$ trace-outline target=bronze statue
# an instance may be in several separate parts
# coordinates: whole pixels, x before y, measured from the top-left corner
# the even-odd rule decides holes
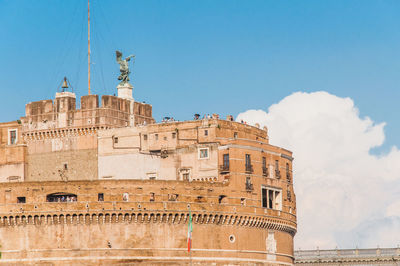
[[[129,76],[130,72],[129,70],[129,66],[128,62],[129,62],[131,58],[135,58],[135,56],[133,55],[131,55],[124,59],[122,59],[122,54],[120,51],[116,51],[116,59],[118,63],[119,65],[120,63],[120,74],[118,78],[118,80],[121,80],[120,85],[124,85],[125,83],[129,83]]]

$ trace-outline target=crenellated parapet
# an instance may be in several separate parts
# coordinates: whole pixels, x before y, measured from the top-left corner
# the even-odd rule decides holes
[[[145,122],[148,124],[154,123],[152,116],[152,106],[148,104],[135,102],[133,99],[126,99],[114,96],[106,95],[101,95],[101,102],[98,95],[88,95],[82,96],[80,100],[81,108],[77,109],[76,95],[71,92],[58,92],[54,101],[52,100],[43,100],[26,104],[26,116],[21,118],[23,132],[42,131],[69,128],[76,128],[99,127],[105,128],[110,127],[120,127],[133,126]]]

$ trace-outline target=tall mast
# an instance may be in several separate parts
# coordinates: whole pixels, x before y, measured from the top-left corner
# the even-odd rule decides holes
[[[90,56],[91,52],[90,47],[90,11],[89,0],[88,1],[88,95],[92,94],[91,93],[91,87],[90,85],[91,81],[90,64]]]

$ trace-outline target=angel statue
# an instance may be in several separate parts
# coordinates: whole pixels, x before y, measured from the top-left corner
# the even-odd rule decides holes
[[[134,60],[135,56],[133,55],[131,55],[124,59],[122,59],[122,54],[120,51],[116,51],[116,58],[117,62],[120,66],[120,74],[118,78],[118,80],[121,80],[120,85],[124,85],[125,83],[129,83],[129,76],[130,72],[129,69],[129,65],[128,63],[132,57]]]

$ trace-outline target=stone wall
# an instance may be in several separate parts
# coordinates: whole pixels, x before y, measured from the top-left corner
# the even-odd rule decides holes
[[[75,130],[54,131],[54,134],[45,134],[33,135],[26,137],[27,147],[27,154],[26,158],[27,170],[26,181],[57,181],[80,180],[94,180],[98,178],[97,169],[97,140],[96,129]]]
[[[164,180],[182,180],[186,172],[188,180],[199,179],[203,179],[218,180],[218,150],[217,143],[211,143],[202,144],[197,141],[192,141],[181,144],[179,132],[190,131],[197,125],[191,122],[193,128],[186,128],[188,123],[172,123],[170,124],[156,124],[144,127],[124,128],[99,131],[99,178],[128,179],[147,179],[154,178]],[[199,159],[199,148],[208,148],[208,158],[204,159]]]
[[[21,118],[22,124],[23,132],[28,132],[40,130],[52,130],[61,128],[104,127],[123,127],[136,125],[145,121],[147,124],[154,123],[152,116],[152,106],[148,104],[134,102],[128,99],[123,99],[115,96],[103,95],[99,104],[99,95],[87,95],[81,97],[81,109],[76,109],[76,97],[74,93],[70,92],[58,92],[54,101],[50,100],[43,100],[26,104],[26,116]]]
[[[187,264],[191,261],[199,264],[210,263],[238,265],[257,264],[293,264],[293,236],[297,230],[293,214],[262,209],[257,202],[249,202],[243,206],[236,198],[241,194],[227,183],[167,181],[151,180],[147,181],[131,180],[119,181],[105,180],[99,181],[44,182],[32,182],[5,184],[0,184],[0,189],[8,196],[0,199],[0,239],[2,258],[0,262],[6,265],[12,263],[55,262],[59,265],[73,265],[77,263],[87,263],[93,265],[101,263],[111,264],[139,262],[151,264],[160,261],[169,261],[175,264]],[[77,197],[77,202],[46,202],[46,196],[56,192],[74,193]],[[187,248],[188,204],[190,205],[193,221],[193,250],[189,255]],[[228,195],[227,201],[219,202],[219,197],[222,193]],[[27,203],[16,203],[18,197],[25,197]],[[104,194],[104,201],[98,201],[98,193]],[[124,201],[123,193],[128,193],[129,197]],[[178,197],[171,198],[171,194],[178,194]],[[201,194],[204,200],[197,200]],[[155,193],[153,198],[150,193]]]
[[[23,140],[21,132],[21,125],[16,121],[12,122],[0,123],[0,182],[19,182],[24,181],[26,168],[25,170],[26,147]],[[15,136],[15,143],[11,143],[11,132],[9,131],[14,131],[16,135]]]
[[[23,173],[23,182],[9,183],[10,178],[1,177],[0,190],[0,241],[2,256],[0,263],[14,264],[41,262],[74,265],[78,263],[105,264],[129,262],[185,264],[189,262],[243,265],[250,263],[260,264],[293,265],[293,238],[296,232],[296,204],[293,189],[292,152],[269,144],[267,130],[231,121],[220,120],[216,115],[210,119],[154,124],[150,105],[112,96],[101,96],[92,95],[81,97],[82,109],[76,109],[75,94],[67,92],[57,93],[55,102],[43,101],[28,104],[26,114],[21,123],[5,124],[2,136],[12,127],[18,127],[18,141],[12,145],[2,143],[3,155],[0,159],[0,173]],[[193,216],[193,250],[190,255],[186,251],[188,212],[189,205]]]

